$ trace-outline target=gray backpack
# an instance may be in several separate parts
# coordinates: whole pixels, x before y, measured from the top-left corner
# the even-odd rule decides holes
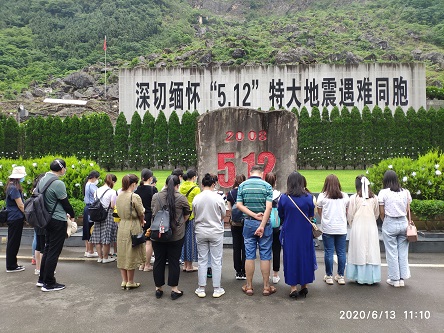
[[[170,216],[167,205],[162,206],[159,195],[156,196],[159,202],[161,209],[156,213],[154,217],[150,228],[151,230],[150,239],[156,241],[169,241],[172,237],[172,231],[170,223]]]

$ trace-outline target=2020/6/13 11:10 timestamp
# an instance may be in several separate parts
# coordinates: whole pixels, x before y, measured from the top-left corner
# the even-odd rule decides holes
[[[359,311],[355,310],[354,311],[348,310],[349,311],[341,310],[340,313],[340,319],[354,320],[365,319],[383,319],[392,320],[396,319],[413,320],[427,320],[431,318],[431,312],[427,310],[413,311],[402,311],[403,316],[396,316],[400,314],[393,310],[389,311],[375,310],[363,310]]]

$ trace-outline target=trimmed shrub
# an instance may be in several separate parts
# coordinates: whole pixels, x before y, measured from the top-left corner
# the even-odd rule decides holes
[[[431,151],[426,154],[421,156],[416,160],[406,157],[387,159],[382,161],[367,171],[369,180],[371,181],[373,190],[377,193],[382,189],[382,181],[384,173],[390,169],[396,172],[402,187],[408,189],[411,193],[413,198],[417,199],[440,200],[444,200],[444,179],[442,173],[442,169],[444,165],[444,154],[435,151]]]
[[[33,181],[39,174],[48,172],[50,163],[56,158],[62,158],[59,156],[46,156],[42,158],[30,159],[25,160],[21,159],[16,160],[10,159],[0,159],[0,198],[5,199],[5,190],[8,178],[11,173],[14,166],[24,166],[26,170],[27,175],[24,182],[22,183],[25,199],[29,196],[32,188]],[[91,170],[97,170],[101,175],[101,179],[104,179],[106,174],[104,170],[99,167],[94,161],[84,159],[80,160],[74,157],[62,157],[65,161],[67,165],[67,171],[64,177],[60,178],[64,181],[67,189],[68,197],[83,200],[82,186]]]

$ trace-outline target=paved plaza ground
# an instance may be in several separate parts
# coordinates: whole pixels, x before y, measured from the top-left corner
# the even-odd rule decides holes
[[[245,281],[235,281],[231,248],[224,249],[222,285],[227,292],[219,299],[212,298],[211,278],[208,280],[207,297],[200,300],[194,293],[197,283],[197,273],[181,273],[179,288],[184,291],[184,296],[173,302],[169,296],[169,288],[165,288],[165,296],[159,300],[155,298],[152,272],[136,272],[135,280],[142,283],[140,288],[124,292],[120,287],[120,274],[115,263],[99,264],[93,259],[84,259],[82,247],[65,247],[58,265],[56,277],[58,282],[66,284],[66,290],[45,293],[35,286],[37,279],[30,261],[30,246],[21,246],[19,263],[27,267],[23,273],[5,273],[4,245],[0,251],[0,332],[175,332],[179,333],[204,332],[430,332],[444,332],[444,254],[412,253],[410,259],[412,278],[407,280],[405,288],[393,288],[384,282],[371,286],[363,286],[348,282],[345,286],[328,286],[321,280],[324,274],[323,253],[320,249],[316,251],[319,266],[314,284],[310,285],[307,298],[294,300],[288,297],[289,287],[285,284],[282,270],[277,293],[268,297],[263,297],[258,263],[254,280],[255,295],[248,297],[240,290]],[[383,278],[387,271],[383,254]]]

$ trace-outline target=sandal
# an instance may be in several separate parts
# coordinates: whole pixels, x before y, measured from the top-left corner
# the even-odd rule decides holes
[[[143,270],[144,272],[148,272],[153,271],[153,266],[145,266]]]
[[[245,285],[243,286],[242,287],[242,291],[248,295],[248,296],[252,296],[254,293],[253,288],[251,287],[247,287],[249,286]]]
[[[273,286],[269,286],[268,288],[264,288],[263,291],[263,296],[268,296],[276,292],[278,290]]]
[[[134,283],[128,283],[126,284],[126,288],[127,290],[131,289],[138,288],[141,284],[137,282],[132,282]]]

